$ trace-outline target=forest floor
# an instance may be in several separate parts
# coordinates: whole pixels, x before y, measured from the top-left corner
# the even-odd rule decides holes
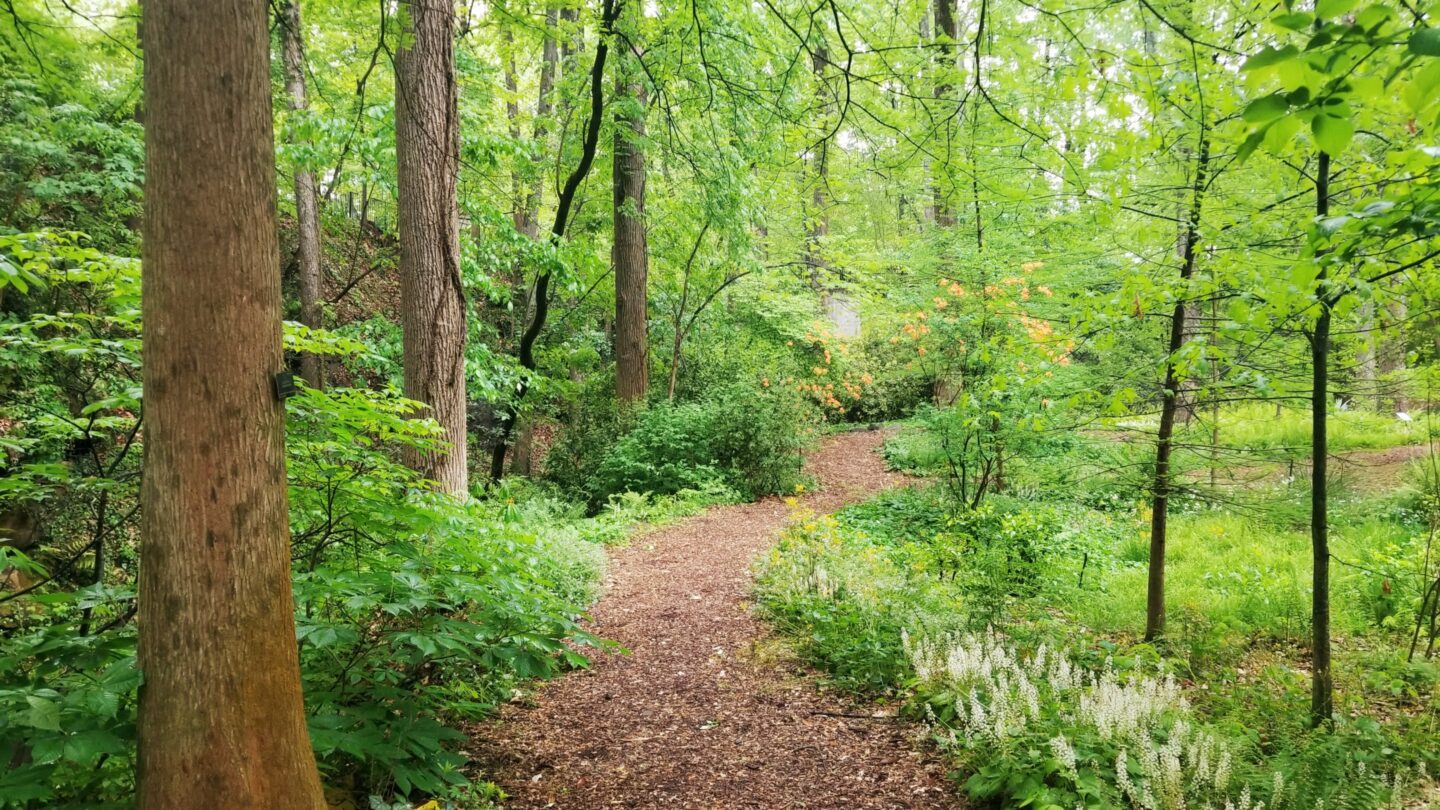
[[[883,808],[936,808],[956,806],[943,762],[923,742],[923,730],[894,714],[893,708],[861,707],[819,686],[815,675],[793,659],[747,606],[751,561],[774,543],[793,509],[779,498],[718,508],[641,537],[612,554],[605,594],[592,611],[591,631],[622,645],[629,653],[598,656],[591,667],[541,686],[533,696],[505,707],[497,720],[476,728],[472,755],[509,796],[506,807]],[[811,455],[806,468],[821,486],[800,498],[799,507],[824,514],[905,480],[886,471],[878,451],[886,433],[861,431],[827,437]]]

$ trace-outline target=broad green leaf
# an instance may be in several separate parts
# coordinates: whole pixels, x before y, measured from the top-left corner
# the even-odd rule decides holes
[[[1402,96],[1411,114],[1418,113],[1427,107],[1435,100],[1437,93],[1440,89],[1440,61],[1432,61],[1414,75],[1406,85],[1403,91]]]
[[[1440,56],[1440,29],[1434,28],[1419,28],[1412,32],[1408,42],[1409,50],[1415,54],[1425,56]]]
[[[1293,115],[1281,118],[1273,122],[1265,131],[1264,146],[1271,153],[1280,153],[1287,147],[1301,127],[1301,120]]]
[[[1347,118],[1343,118],[1322,114],[1315,117],[1312,122],[1312,133],[1318,147],[1325,152],[1333,156],[1341,154],[1354,136],[1354,124]]]
[[[1291,30],[1299,31],[1307,29],[1313,22],[1314,16],[1307,12],[1290,12],[1273,17],[1272,21],[1279,26]]]
[[[1283,95],[1277,93],[1257,99],[1249,103],[1244,110],[1242,116],[1245,121],[1252,123],[1261,123],[1273,120],[1287,114],[1289,107],[1288,103]]]
[[[1281,48],[1268,47],[1249,57],[1242,66],[1242,71],[1255,71],[1281,64],[1295,58],[1301,51],[1294,45],[1287,45]]]
[[[61,729],[59,717],[59,706],[54,701],[34,695],[27,695],[26,700],[30,708],[25,721],[27,725],[37,729],[56,731]]]

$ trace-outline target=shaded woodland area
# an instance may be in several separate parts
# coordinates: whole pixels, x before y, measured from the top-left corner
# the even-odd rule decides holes
[[[570,806],[1397,808],[1440,805],[1440,424],[1440,139],[1440,31],[1432,7],[1409,0],[1122,0],[1089,5],[1068,0],[506,0],[488,3],[134,0],[5,0],[0,18],[0,807],[447,808]]]

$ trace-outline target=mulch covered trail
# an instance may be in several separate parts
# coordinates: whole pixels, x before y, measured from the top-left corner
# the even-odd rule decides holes
[[[593,610],[593,631],[626,647],[631,654],[600,656],[591,668],[546,684],[525,704],[507,705],[499,718],[476,729],[474,756],[511,797],[506,806],[517,808],[683,807],[714,808],[934,808],[955,806],[942,762],[926,750],[917,727],[819,689],[810,672],[781,654],[746,604],[751,559],[772,545],[791,508],[774,498],[758,503],[713,509],[674,526],[641,536],[613,555],[605,595]],[[829,512],[902,480],[884,470],[878,451],[882,432],[856,432],[827,438],[813,454],[808,466],[823,488],[802,498],[804,507]]]

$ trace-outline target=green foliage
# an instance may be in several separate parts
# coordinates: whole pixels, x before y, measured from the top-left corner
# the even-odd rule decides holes
[[[582,415],[564,435],[547,463],[550,476],[563,486],[582,493],[595,508],[624,492],[637,492],[665,495],[720,486],[749,499],[790,490],[800,479],[800,452],[805,443],[806,413],[793,396],[737,383],[715,390],[705,399],[674,404],[662,401],[628,414]]]
[[[1034,587],[1047,597],[1042,611],[1009,611],[984,632],[968,629],[997,618],[965,574],[938,577],[927,554],[931,532],[943,537],[949,521],[942,492],[890,492],[841,512],[834,521],[799,515],[774,552],[759,563],[756,599],[808,660],[851,689],[906,697],[912,713],[930,725],[937,743],[955,757],[963,788],[974,800],[1003,807],[1151,807],[1210,806],[1308,808],[1316,806],[1397,807],[1427,759],[1434,731],[1387,729],[1365,716],[1342,722],[1334,732],[1310,732],[1303,722],[1308,683],[1288,666],[1270,668],[1262,679],[1233,681],[1210,664],[1191,681],[1176,678],[1174,667],[1195,667],[1194,662],[1165,658],[1152,646],[1095,635],[1091,620],[1117,608],[1107,585],[1080,589],[1054,562],[1076,552],[1106,557],[1120,539],[1095,512],[996,499],[958,525],[961,530],[1049,538]],[[1405,669],[1385,679],[1384,688],[1415,682],[1422,696],[1431,674]],[[1110,584],[1107,572],[1125,567],[1099,559],[1091,578]],[[1208,604],[1172,613],[1171,622],[1193,623],[1193,610],[1215,613]],[[1170,578],[1184,586],[1193,575],[1181,567]],[[1143,595],[1128,587],[1125,600]]]

